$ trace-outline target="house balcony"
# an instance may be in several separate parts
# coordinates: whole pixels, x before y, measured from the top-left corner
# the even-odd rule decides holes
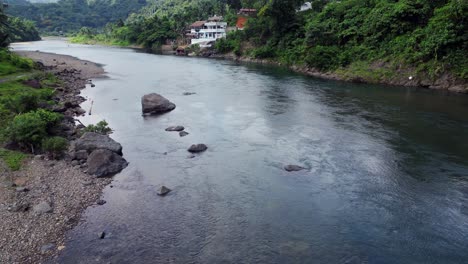
[[[226,29],[224,28],[220,28],[218,29],[200,29],[200,31],[198,32],[203,33],[225,33],[226,31]]]

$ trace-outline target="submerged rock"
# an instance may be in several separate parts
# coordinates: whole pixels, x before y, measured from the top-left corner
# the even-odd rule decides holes
[[[184,92],[183,94],[184,96],[188,96],[196,94],[195,92]]]
[[[172,190],[166,187],[167,186],[162,186],[157,192],[158,195],[160,196],[164,196],[168,194],[168,193],[172,191]]]
[[[176,105],[157,93],[151,93],[153,94],[144,95],[141,100],[142,106],[142,111],[144,115],[162,114],[173,110],[176,108]]]
[[[123,158],[119,155],[109,150],[105,149],[97,149],[90,154],[87,160],[88,169],[87,170],[87,174],[94,175],[99,178],[102,177],[112,176],[118,173],[128,166],[128,162]]]
[[[179,132],[184,130],[185,128],[182,126],[171,126],[165,129],[165,130],[169,132]]]
[[[188,136],[189,134],[189,133],[185,131],[181,131],[180,133],[179,131],[179,136],[182,137]]]
[[[189,152],[194,153],[198,153],[206,151],[209,148],[204,144],[195,144],[191,146],[188,150]]]
[[[291,172],[304,170],[307,169],[303,167],[298,165],[286,165],[284,168],[286,171]]]
[[[122,156],[122,145],[117,142],[111,138],[107,135],[103,135],[98,133],[90,132],[86,132],[80,139],[76,140],[74,144],[76,153],[81,150],[85,150],[90,153],[97,149],[106,149],[110,151],[114,152]]]

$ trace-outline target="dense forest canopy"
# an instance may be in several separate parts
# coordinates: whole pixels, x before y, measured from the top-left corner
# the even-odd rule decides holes
[[[34,22],[22,18],[7,16],[4,11],[5,11],[3,6],[0,6],[0,47],[4,47],[8,46],[10,42],[25,41],[29,41],[40,40],[39,34],[35,26]]]
[[[35,21],[37,26],[42,32],[49,33],[69,32],[76,31],[83,27],[99,28],[104,27],[107,23],[117,21],[120,19],[124,19],[132,13],[137,11],[147,4],[146,0],[96,0],[92,1],[82,0],[62,0],[56,3],[38,4],[27,4],[14,2],[19,0],[10,1],[10,5],[7,11],[9,15],[26,18]]]

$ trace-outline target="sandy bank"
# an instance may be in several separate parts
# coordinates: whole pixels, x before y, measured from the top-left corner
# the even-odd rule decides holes
[[[104,69],[99,65],[93,62],[78,59],[78,58],[66,55],[61,55],[57,54],[40,52],[30,51],[14,51],[19,55],[30,58],[47,66],[51,67],[55,67],[54,71],[61,71],[67,69],[73,69],[77,70],[81,72],[81,78],[86,79],[98,77],[105,73]]]

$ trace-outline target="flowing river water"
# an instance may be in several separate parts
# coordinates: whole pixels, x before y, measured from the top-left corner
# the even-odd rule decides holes
[[[123,145],[125,158],[131,163],[102,194],[106,205],[88,208],[83,216],[83,222],[68,234],[67,246],[57,261],[64,263],[468,263],[468,97],[420,89],[344,83],[307,77],[279,68],[208,59],[152,55],[129,49],[69,44],[59,39],[14,45],[14,50],[34,50],[69,55],[103,64],[108,77],[94,80],[96,87],[83,90],[82,95],[90,99],[82,107],[88,110],[93,99],[93,115],[81,118],[84,123],[94,123],[105,118],[115,131],[111,136]],[[175,111],[156,117],[141,117],[141,95],[153,92],[160,93],[178,105]],[[208,151],[190,160],[186,149],[195,142],[209,145]],[[164,131],[170,125],[183,125],[191,135],[181,138],[177,133]],[[289,174],[282,167],[288,164],[298,164],[310,169]],[[174,190],[167,197],[160,197],[155,193],[162,184]],[[108,233],[105,239],[97,238],[100,231]],[[196,92],[190,96],[184,96],[183,92]]]

